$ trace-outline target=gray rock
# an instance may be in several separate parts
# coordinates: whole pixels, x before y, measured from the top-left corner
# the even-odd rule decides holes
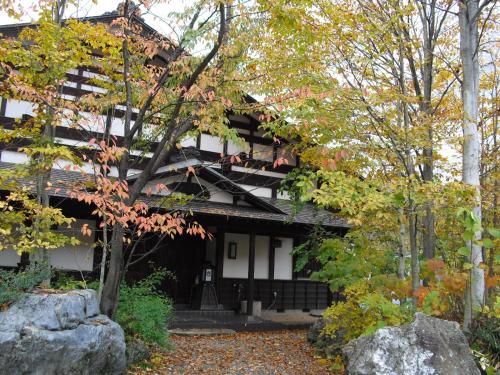
[[[353,375],[444,375],[481,375],[473,359],[465,337],[457,323],[427,316],[418,312],[413,322],[399,327],[387,327],[377,330],[374,334],[363,336],[349,342],[343,349],[343,353],[346,358],[346,374]]]
[[[127,341],[126,348],[126,354],[127,366],[136,363],[149,359],[151,355],[149,348],[142,340],[136,339],[132,339],[129,341]]]
[[[317,349],[318,354],[325,357],[333,357],[341,354],[341,350],[344,343],[343,339],[344,335],[344,331],[338,331],[331,335],[327,335],[322,331],[327,323],[323,317],[317,321],[313,324],[309,330],[307,337],[308,341]]]
[[[99,315],[95,291],[85,290],[59,294],[46,291],[39,291],[26,297],[14,304],[6,311],[0,313],[0,371],[2,375],[49,375],[70,374],[93,375],[108,374],[115,375],[123,374],[125,370],[125,344],[123,331],[119,325],[103,315]]]
[[[322,335],[322,331],[325,327],[325,323],[324,318],[321,317],[321,318],[316,321],[310,328],[308,332],[307,339],[309,343],[315,344],[318,340],[321,335]]]

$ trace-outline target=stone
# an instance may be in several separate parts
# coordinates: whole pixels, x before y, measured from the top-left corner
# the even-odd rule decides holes
[[[10,306],[8,310],[0,312],[0,367],[2,375],[26,374],[39,375],[77,375],[98,375],[102,374],[119,375],[124,373],[126,364],[124,334],[122,328],[106,316],[99,314],[95,291],[89,290],[72,291],[63,293],[56,293],[52,291],[38,290]]]
[[[310,343],[314,346],[319,354],[324,357],[334,357],[341,354],[341,350],[344,342],[343,341],[344,334],[343,331],[339,331],[331,335],[327,335],[322,332],[326,324],[327,324],[324,318],[322,317],[315,322],[310,328],[308,332],[307,338]]]
[[[307,339],[309,343],[315,344],[318,340],[319,338],[322,334],[322,330],[323,330],[325,326],[325,322],[324,318],[320,318],[311,326],[308,332]]]
[[[346,374],[353,375],[394,375],[398,374],[413,375],[481,375],[475,363],[465,337],[457,323],[427,316],[418,312],[413,322],[397,327],[384,327],[370,335],[362,336],[349,342],[342,351],[346,359]]]
[[[149,359],[151,355],[149,348],[146,343],[139,339],[134,339],[129,340],[126,344],[126,354],[127,366]]]
[[[231,329],[219,328],[193,328],[189,329],[173,329],[169,330],[169,334],[173,335],[182,336],[192,337],[197,336],[208,336],[231,335],[235,335],[236,331]]]

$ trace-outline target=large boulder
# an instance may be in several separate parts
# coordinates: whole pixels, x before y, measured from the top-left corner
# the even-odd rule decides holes
[[[0,313],[0,372],[4,375],[53,375],[77,375],[122,375],[125,371],[125,341],[123,331],[119,325],[103,315],[99,315],[99,311],[95,291],[91,290],[82,290],[63,293],[54,293],[53,291],[39,290],[27,296],[14,304],[7,310]]]
[[[413,322],[397,327],[387,327],[377,330],[374,334],[363,336],[349,342],[343,349],[343,353],[346,358],[346,373],[350,375],[394,375],[398,374],[413,375],[481,375],[473,359],[465,337],[457,323],[427,316],[418,312]]]

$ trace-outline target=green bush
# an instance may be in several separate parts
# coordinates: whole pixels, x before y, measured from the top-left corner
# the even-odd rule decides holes
[[[15,302],[21,298],[27,293],[44,281],[51,278],[51,269],[46,263],[40,262],[32,262],[28,267],[21,271],[11,270],[0,270],[0,305],[8,305]]]
[[[52,285],[54,289],[62,290],[65,291],[83,289],[88,289],[86,288],[95,289],[88,286],[88,284],[83,278],[80,280],[65,272],[61,271],[56,271],[56,274],[54,280],[52,280]]]
[[[149,344],[154,344],[165,347],[169,342],[168,338],[167,323],[173,314],[173,308],[171,300],[160,292],[159,288],[166,277],[172,277],[170,273],[162,268],[154,271],[151,275],[131,285],[123,282],[120,288],[120,297],[116,315],[116,321],[122,326],[128,339],[136,337]],[[99,285],[97,281],[86,282],[78,279],[64,272],[58,272],[55,282],[53,284],[56,289],[67,290],[87,288],[97,290]]]
[[[163,270],[157,270],[148,277],[132,285],[128,285],[123,282],[120,291],[120,299],[117,311],[116,320],[123,328],[127,336],[132,337],[138,337],[147,343],[160,345],[164,347],[168,345],[168,340],[167,321],[173,316],[173,308],[171,300],[160,292],[158,288],[161,284],[167,275],[167,271]]]
[[[475,318],[472,324],[468,337],[472,351],[479,366],[488,373],[497,373],[500,369],[500,318],[493,314],[479,313]]]

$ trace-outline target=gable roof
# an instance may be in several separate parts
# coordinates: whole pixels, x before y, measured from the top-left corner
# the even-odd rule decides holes
[[[162,177],[162,176],[175,170],[176,172],[182,172],[191,167],[197,171],[199,176],[208,182],[230,194],[238,199],[242,198],[246,202],[256,207],[272,213],[281,214],[285,214],[282,210],[238,185],[218,171],[213,168],[208,166],[202,161],[195,158],[191,158],[179,163],[175,163],[175,168],[172,166],[167,166],[162,168],[152,176],[151,180]],[[138,175],[134,175],[127,178],[128,181],[134,181]]]
[[[312,226],[319,224],[325,227],[334,228],[349,228],[348,223],[343,219],[335,216],[331,212],[317,207],[311,203],[305,203],[300,211],[294,212],[293,202],[284,199],[255,197],[261,203],[258,205],[246,206],[215,202],[206,200],[194,199],[183,205],[175,203],[170,210],[175,211],[191,212],[197,214],[219,216],[230,218],[241,218],[263,222],[293,223]],[[50,177],[52,188],[49,193],[52,197],[69,198],[68,184],[90,181],[92,177],[83,175],[79,172],[56,169],[52,169]],[[149,196],[143,195],[139,198],[153,208],[161,208],[165,197],[154,195]],[[0,169],[12,169],[16,164],[0,162]],[[27,179],[22,183],[27,186],[34,186],[34,181]],[[249,192],[244,192],[253,195]]]

